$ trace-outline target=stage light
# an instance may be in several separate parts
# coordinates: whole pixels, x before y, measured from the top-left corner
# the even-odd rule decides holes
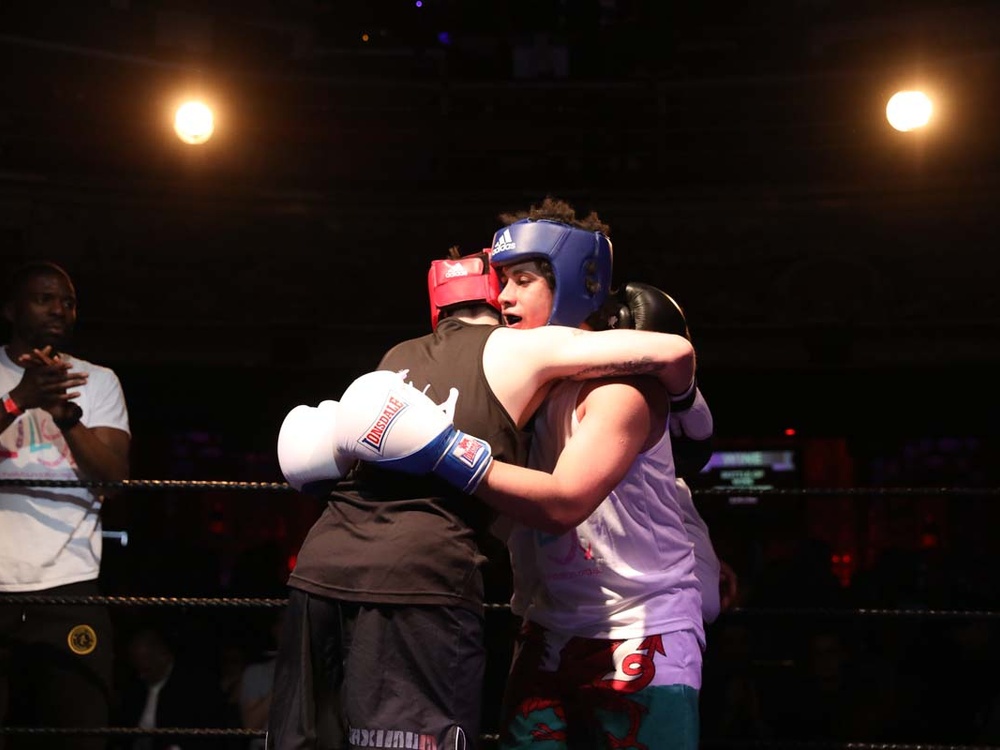
[[[927,95],[919,91],[899,91],[890,98],[886,107],[886,117],[891,126],[897,130],[905,132],[927,125],[933,112],[933,106]]]
[[[199,145],[210,139],[214,131],[214,118],[212,110],[202,102],[196,101],[189,101],[180,106],[176,112],[174,122],[174,129],[177,135],[183,142],[193,145]]]

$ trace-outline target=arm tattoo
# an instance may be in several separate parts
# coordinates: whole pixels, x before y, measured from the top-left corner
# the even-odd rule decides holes
[[[647,358],[639,360],[633,360],[610,364],[591,366],[582,368],[569,379],[580,380],[598,377],[617,377],[649,374],[658,372],[663,369],[664,365]]]

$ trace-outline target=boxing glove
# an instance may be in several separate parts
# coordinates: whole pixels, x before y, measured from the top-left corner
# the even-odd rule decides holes
[[[335,455],[349,455],[354,458],[376,464],[386,469],[419,475],[433,473],[466,493],[474,492],[493,459],[490,445],[485,441],[467,434],[455,428],[450,414],[423,393],[404,381],[403,373],[381,370],[358,377],[341,396],[336,441]],[[458,392],[454,390],[447,404],[453,404]]]
[[[285,417],[279,430],[277,449],[279,466],[287,482],[296,490],[310,495],[325,496],[347,474],[354,462],[354,457],[338,449],[336,442],[340,404],[335,401],[323,401],[316,407],[301,405],[294,407]]]
[[[628,282],[617,292],[618,308],[617,312],[613,317],[612,327],[670,333],[682,336],[690,341],[691,337],[683,310],[674,299],[655,286],[639,282]],[[676,396],[672,395],[670,400],[680,402],[687,397],[687,393]]]
[[[701,471],[711,458],[712,452],[712,438],[714,431],[714,421],[710,410],[697,385],[693,382],[688,392],[678,397],[671,397],[671,411],[668,422],[671,433],[671,440],[676,472],[680,477],[688,477]]]
[[[690,335],[683,310],[675,300],[661,290],[651,285],[638,282],[628,282],[618,291],[618,307],[616,328],[647,330],[680,335],[690,340]]]
[[[676,475],[683,477],[699,473],[711,458],[714,426],[711,413],[694,380],[686,393],[670,395],[671,413],[669,418]],[[616,327],[672,333],[692,339],[682,307],[671,297],[655,286],[638,282],[627,282],[618,292],[619,307]]]

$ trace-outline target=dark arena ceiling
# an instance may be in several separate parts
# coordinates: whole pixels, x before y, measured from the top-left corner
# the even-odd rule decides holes
[[[48,257],[68,265],[81,295],[80,343],[94,356],[120,365],[357,372],[370,368],[385,345],[427,329],[424,278],[429,261],[456,244],[470,251],[489,243],[500,212],[521,209],[549,194],[566,198],[583,211],[597,210],[613,231],[617,283],[633,277],[663,286],[687,307],[704,369],[747,377],[770,371],[844,373],[996,370],[1000,307],[995,290],[1000,186],[1000,4],[987,2],[785,0],[705,3],[601,0],[575,2],[245,0],[174,2],[167,0],[10,0],[0,5],[0,236],[5,258]],[[935,116],[927,130],[897,133],[885,121],[885,101],[895,90],[916,87],[934,95]],[[216,109],[216,135],[199,148],[180,144],[171,130],[172,110],[188,94],[205,98]]]

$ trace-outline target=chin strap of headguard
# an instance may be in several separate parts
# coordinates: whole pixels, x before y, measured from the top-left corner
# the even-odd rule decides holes
[[[490,250],[486,250],[454,259],[445,259],[432,261],[428,274],[428,288],[430,304],[432,328],[436,329],[442,312],[450,308],[478,303],[488,305],[500,311],[499,295],[500,285],[497,273],[490,265]]]

